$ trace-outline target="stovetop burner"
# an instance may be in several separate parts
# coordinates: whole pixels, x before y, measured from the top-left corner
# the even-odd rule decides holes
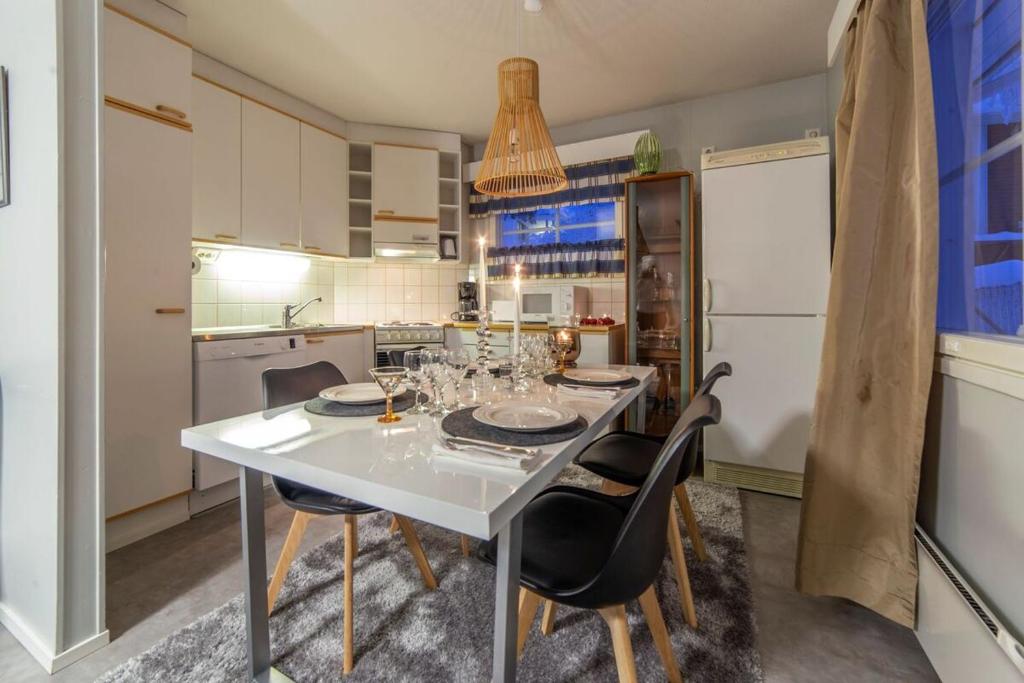
[[[410,322],[398,321],[390,321],[376,324],[379,327],[438,327],[439,325],[433,322],[419,321]]]

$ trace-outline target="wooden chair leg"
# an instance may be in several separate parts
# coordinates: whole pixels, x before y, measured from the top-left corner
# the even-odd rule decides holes
[[[544,635],[550,635],[554,630],[554,626],[557,604],[551,600],[545,600],[541,626],[541,633]]]
[[[297,511],[294,515],[291,525],[280,554],[268,588],[268,614],[272,613],[278,594],[291,564],[300,545],[307,525],[312,516],[311,514]]]
[[[431,568],[428,560],[423,550],[418,537],[412,524],[408,518],[396,514],[395,517],[422,576],[425,585],[428,589],[433,590],[437,588],[437,582]]]
[[[464,557],[470,557],[471,553],[471,549],[470,540],[468,536],[464,534],[460,534],[461,551]]]
[[[670,507],[667,533],[673,564],[676,570],[676,578],[681,596],[683,612],[687,622],[692,628],[697,629],[697,622],[696,615],[680,533],[674,510]]]
[[[397,519],[397,515],[394,515],[392,519],[391,523],[389,527],[389,533],[395,533],[399,531],[399,524]]]
[[[541,600],[540,596],[524,588],[520,588],[519,612],[517,644],[517,657],[521,654]]]
[[[684,483],[680,483],[674,488],[675,496],[682,512],[687,531],[696,554],[700,561],[706,561],[708,556],[702,536],[697,523],[697,519],[689,500],[687,491]]]
[[[636,683],[637,679],[634,656],[631,645],[625,608],[621,605],[598,609],[599,613],[609,626],[611,632],[616,663],[620,683]]]
[[[353,594],[353,573],[355,556],[357,551],[356,516],[347,513],[344,517],[344,565],[343,588],[343,673],[347,674],[351,672],[354,663],[353,642],[354,599]]]
[[[682,676],[675,658],[667,629],[652,584],[639,598],[639,602],[652,635],[670,683],[682,683]]]

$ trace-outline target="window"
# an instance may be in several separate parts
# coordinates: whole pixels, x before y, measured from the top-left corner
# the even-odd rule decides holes
[[[929,4],[928,30],[932,65],[938,148],[940,208],[940,261],[937,323],[941,329],[1024,336],[1024,257],[1022,253],[1022,231],[1024,227],[1021,108],[1021,0],[932,0]]]
[[[542,245],[562,242],[573,243],[616,238],[616,202],[610,201],[558,207],[545,207],[521,212],[501,214],[498,218],[501,247]]]

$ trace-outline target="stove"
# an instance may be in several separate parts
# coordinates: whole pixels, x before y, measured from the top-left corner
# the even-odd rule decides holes
[[[392,360],[389,353],[397,360],[402,352],[416,348],[441,349],[444,345],[444,329],[441,324],[430,322],[410,322],[394,321],[386,323],[378,323],[375,327],[375,348],[377,365],[390,365]]]

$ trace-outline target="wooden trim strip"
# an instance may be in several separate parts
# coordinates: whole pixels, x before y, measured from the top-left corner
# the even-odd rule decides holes
[[[308,333],[304,335],[307,343],[322,343],[326,337],[357,334],[362,335],[364,330],[360,328],[360,329],[339,330],[335,331],[325,332]]]
[[[197,242],[213,244],[223,244],[236,245],[240,246],[237,238],[233,239],[218,239],[210,238],[192,237],[192,242]]]
[[[106,518],[105,522],[109,522],[140,512],[149,508],[154,507],[190,493],[193,489],[188,489],[145,504],[141,506],[115,514]]]
[[[142,26],[191,49],[193,44],[175,35],[124,10],[114,6],[108,2],[104,2],[104,7],[109,10],[122,16]]]
[[[337,138],[348,141],[346,137],[338,133],[325,128],[308,120],[286,111],[264,101],[241,92],[209,78],[193,72],[192,76],[197,79],[244,99],[268,108],[280,114],[293,119]]]
[[[105,96],[105,104],[110,107],[185,131],[189,133],[193,131],[192,124],[156,111],[147,109],[119,99],[109,96]]]
[[[373,145],[385,146],[402,148],[419,149],[423,150],[436,151],[440,153],[440,148],[425,146],[400,143],[376,142],[372,142]],[[449,152],[453,154],[456,152]]]
[[[435,218],[407,216],[403,216],[388,214],[376,213],[373,220],[381,221],[402,222],[414,223],[437,224],[440,219]]]

